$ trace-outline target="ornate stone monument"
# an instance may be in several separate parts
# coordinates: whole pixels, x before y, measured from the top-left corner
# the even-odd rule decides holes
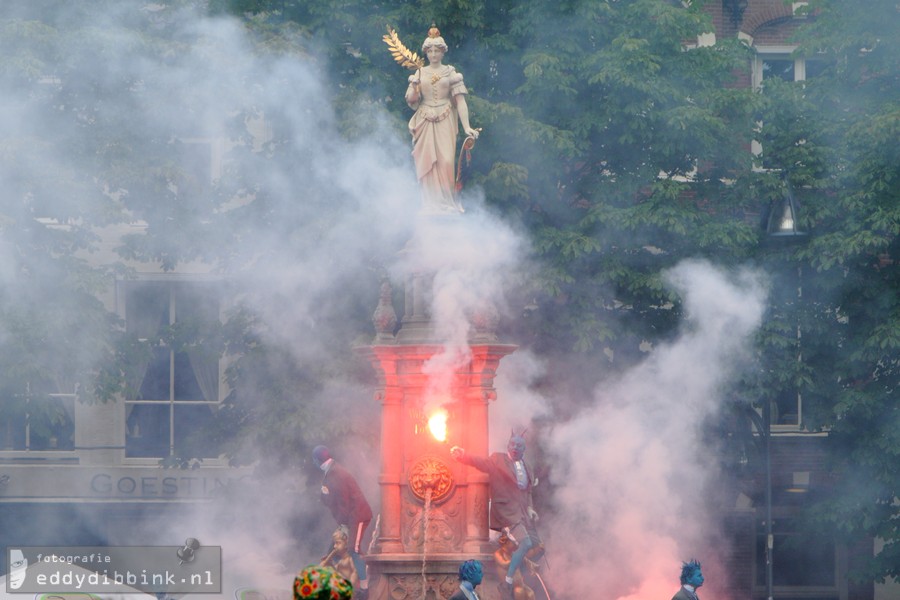
[[[372,344],[359,349],[372,363],[380,377],[375,399],[382,405],[381,426],[380,520],[373,552],[367,556],[371,600],[445,600],[458,589],[457,570],[462,561],[474,558],[490,564],[496,547],[488,541],[488,476],[450,459],[450,447],[458,444],[474,454],[488,454],[488,415],[490,402],[496,399],[494,380],[501,359],[515,350],[515,346],[497,342],[493,328],[496,324],[496,313],[489,308],[471,315],[468,362],[440,379],[446,383],[442,404],[426,403],[426,394],[433,394],[433,383],[424,366],[444,348],[432,330],[427,300],[431,277],[424,273],[411,273],[405,282],[404,311],[396,331],[397,318],[392,305],[390,284],[384,282],[379,304],[372,318],[377,332]],[[494,598],[497,582],[486,581],[479,590],[481,598]]]
[[[373,318],[376,335],[371,344],[358,350],[367,357],[380,376],[375,398],[381,405],[380,519],[372,552],[366,558],[369,571],[371,600],[445,600],[459,589],[458,569],[463,560],[476,559],[492,564],[495,547],[488,540],[488,477],[450,458],[450,448],[458,444],[474,454],[488,454],[488,404],[497,398],[493,383],[500,360],[516,347],[498,342],[496,337],[497,313],[489,299],[466,313],[469,329],[465,359],[435,376],[432,359],[444,351],[446,341],[437,333],[430,312],[435,276],[442,270],[408,246],[404,254],[420,259],[408,261],[403,293],[403,313],[399,321],[393,305],[391,284],[385,280]],[[448,48],[434,24],[421,48],[429,63],[406,48],[392,28],[384,38],[397,62],[413,71],[404,97],[414,114],[409,123],[416,171],[422,196],[419,235],[452,248],[455,228],[466,227],[457,195],[461,182],[455,159],[459,128],[465,136],[461,153],[470,151],[480,131],[470,126],[463,76],[442,60]],[[497,582],[485,581],[478,594],[486,600],[494,598]]]

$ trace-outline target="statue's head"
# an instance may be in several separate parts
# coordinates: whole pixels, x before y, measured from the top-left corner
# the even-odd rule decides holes
[[[335,570],[329,567],[310,565],[302,570],[295,578],[293,588],[293,594],[294,600],[351,600],[353,593],[353,585]]]
[[[340,525],[335,531],[332,536],[333,546],[337,553],[338,554],[344,554],[349,548],[349,533],[346,525]]]
[[[501,532],[501,533],[497,541],[498,543],[499,549],[502,554],[507,557],[511,556],[515,551],[517,547],[516,543],[508,536],[506,532]]]
[[[517,434],[513,432],[509,440],[507,449],[509,457],[513,460],[522,460],[526,449],[526,443],[522,434]]]
[[[423,43],[422,49],[423,54],[427,54],[427,50],[432,47],[437,47],[446,53],[448,49],[448,47],[444,40],[441,36],[440,32],[436,26],[433,23],[428,32],[428,35]]]
[[[313,459],[317,467],[321,468],[324,463],[331,458],[332,458],[329,450],[326,446],[320,445],[313,448]]]
[[[683,584],[687,584],[697,588],[703,585],[704,581],[700,562],[695,559],[693,559],[688,562],[683,562],[680,578],[680,582]]]
[[[477,560],[467,560],[460,565],[458,575],[460,581],[467,581],[476,586],[482,583],[483,577],[483,570],[482,563]]]

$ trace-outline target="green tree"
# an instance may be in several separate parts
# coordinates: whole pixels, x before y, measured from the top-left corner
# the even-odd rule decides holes
[[[294,20],[327,50],[345,108],[380,103],[396,115],[398,132],[409,113],[401,98],[406,73],[393,64],[378,39],[385,25],[395,25],[407,45],[415,50],[430,20],[437,23],[451,48],[447,59],[466,75],[474,124],[485,129],[475,154],[472,180],[485,189],[488,203],[529,231],[540,270],[518,289],[521,312],[506,333],[550,356],[564,352],[567,363],[601,359],[600,349],[612,349],[619,366],[638,358],[640,342],[665,340],[679,321],[679,304],[660,285],[660,272],[683,258],[705,256],[726,264],[753,262],[773,273],[771,307],[758,341],[759,365],[738,391],[762,403],[801,393],[805,428],[829,430],[835,457],[848,457],[854,469],[842,488],[849,492],[826,506],[823,515],[851,538],[863,533],[888,541],[866,576],[897,575],[897,416],[898,266],[898,139],[896,7],[885,0],[866,12],[843,0],[811,1],[799,54],[827,65],[822,74],[804,83],[767,82],[764,94],[735,87],[735,73],[749,73],[749,50],[736,40],[719,38],[715,46],[686,49],[686,44],[713,28],[702,3],[681,4],[650,0],[623,2],[473,2],[398,4],[323,3],[295,1],[239,5],[271,23]],[[788,184],[800,204],[799,227],[809,234],[801,244],[773,244],[761,235],[760,219],[784,196]],[[752,170],[751,138],[763,143],[762,171]],[[567,370],[559,364],[555,383],[561,385]]]
[[[98,155],[88,147],[97,139],[71,138],[61,145],[55,134],[61,129],[90,130],[80,125],[91,119],[77,100],[77,94],[64,81],[65,46],[55,25],[32,18],[37,5],[22,4],[23,16],[1,20],[3,58],[0,62],[0,86],[3,90],[4,112],[0,146],[3,156],[0,177],[4,182],[0,207],[0,289],[0,399],[0,418],[4,423],[5,447],[20,449],[27,424],[32,448],[71,447],[71,398],[76,395],[83,401],[107,400],[116,386],[95,377],[101,365],[113,358],[117,318],[104,307],[99,297],[112,282],[117,265],[94,265],[86,258],[97,246],[96,227],[106,226],[122,218],[122,212],[94,177],[96,170],[90,167]],[[61,159],[67,154],[76,160]]]
[[[319,389],[335,353],[349,355],[348,343],[357,333],[356,320],[337,317],[343,305],[332,301],[332,322],[343,324],[347,335],[318,357],[290,370],[286,347],[259,348],[259,322],[238,307],[224,323],[189,330],[177,325],[162,327],[156,339],[143,339],[124,329],[117,315],[100,300],[112,296],[115,279],[133,276],[125,261],[139,261],[170,272],[195,259],[206,263],[225,281],[247,267],[248,257],[257,254],[261,230],[282,243],[270,250],[307,255],[327,232],[348,199],[321,195],[302,203],[264,186],[254,169],[289,172],[297,190],[313,179],[309,150],[288,142],[301,135],[273,102],[273,85],[284,83],[267,70],[251,80],[238,62],[246,48],[227,45],[240,42],[241,28],[224,24],[219,29],[196,27],[204,4],[189,0],[149,6],[141,2],[83,3],[50,0],[12,4],[2,23],[4,56],[0,65],[6,112],[2,134],[4,188],[0,216],[3,244],[0,361],[3,365],[1,418],[15,430],[23,429],[27,417],[35,447],[69,418],[56,394],[74,392],[85,402],[136,397],[136,376],[159,344],[181,351],[200,344],[218,356],[241,355],[232,372],[233,392],[217,428],[196,444],[228,441],[240,414],[272,424],[272,435],[260,440],[277,456],[300,455],[283,449],[298,445],[297,423],[312,423],[315,408],[297,400]],[[308,40],[292,25],[251,21],[256,64],[271,68],[273,63],[308,56]],[[191,144],[217,137],[235,145],[217,185],[209,185],[209,146]],[[263,114],[279,128],[264,148],[248,148],[255,142],[246,122]],[[348,314],[369,318],[355,305],[357,298],[376,297],[374,280],[370,294],[348,295]],[[184,78],[184,74],[210,72],[204,80]],[[194,457],[189,445],[176,464]],[[118,237],[119,244],[111,254],[107,244]],[[227,447],[235,455],[248,444]],[[233,299],[242,293],[223,285]],[[324,115],[323,106],[306,106]]]
[[[788,184],[799,203],[798,228],[807,234],[791,241],[771,239],[762,244],[756,260],[772,274],[771,306],[758,340],[759,371],[748,379],[744,393],[762,403],[802,397],[802,425],[810,431],[829,431],[827,445],[835,475],[835,493],[809,513],[818,524],[846,539],[879,538],[886,543],[875,559],[863,561],[850,576],[864,582],[898,576],[900,541],[897,530],[898,440],[897,384],[900,301],[897,259],[900,227],[900,200],[896,183],[900,166],[900,106],[896,100],[900,92],[899,49],[891,32],[899,22],[896,7],[885,1],[863,15],[852,2],[825,0],[808,4],[810,19],[797,33],[797,56],[823,65],[821,73],[804,82],[764,81],[759,107],[761,162],[769,171],[748,178],[748,189],[778,204]]]
[[[879,581],[900,575],[900,539],[897,491],[900,486],[900,412],[896,400],[900,374],[900,182],[900,47],[895,33],[900,17],[895,3],[878,2],[861,12],[854,3],[841,0],[823,0],[809,3],[809,13],[816,16],[799,32],[800,51],[804,56],[826,61],[825,72],[794,92],[792,107],[804,116],[790,129],[797,138],[786,149],[784,169],[807,191],[803,204],[810,241],[794,251],[794,260],[803,270],[803,298],[797,302],[802,338],[803,363],[808,365],[795,382],[809,402],[808,426],[828,429],[835,470],[843,474],[839,495],[820,506],[819,515],[827,526],[849,537],[864,535],[883,539],[884,549],[855,577]]]
[[[379,133],[403,141],[409,110],[402,97],[408,73],[395,65],[380,38],[388,25],[395,27],[408,47],[416,49],[434,21],[451,47],[446,60],[465,74],[474,126],[485,128],[474,153],[470,182],[484,188],[488,205],[528,234],[537,266],[512,292],[516,315],[503,324],[505,338],[530,346],[554,362],[546,386],[566,386],[567,366],[613,360],[618,369],[640,358],[642,342],[658,343],[673,335],[681,317],[679,301],[663,288],[660,273],[684,258],[707,257],[726,265],[755,263],[773,272],[772,307],[758,341],[759,365],[738,391],[761,402],[800,392],[805,427],[828,429],[835,456],[849,459],[847,493],[822,509],[822,515],[849,536],[874,535],[888,542],[867,573],[874,578],[897,574],[900,552],[897,530],[897,347],[900,342],[898,295],[898,86],[895,6],[886,0],[863,12],[848,0],[816,0],[801,34],[801,53],[826,63],[823,75],[804,83],[768,83],[763,94],[736,85],[749,68],[750,50],[735,38],[704,47],[694,41],[714,28],[703,4],[645,0],[348,2],[344,0],[185,0],[142,11],[135,3],[104,2],[97,13],[80,3],[48,0],[22,4],[18,13],[2,22],[0,80],[13,113],[0,138],[4,153],[3,252],[3,391],[5,398],[26,398],[49,381],[83,379],[81,390],[103,399],[121,392],[129,367],[150,349],[145,342],[121,336],[116,319],[95,298],[119,267],[85,261],[99,227],[139,221],[145,226],[120,249],[124,258],[149,262],[170,270],[191,259],[214,265],[239,301],[224,324],[205,333],[216,351],[233,358],[228,374],[233,389],[214,435],[233,440],[236,459],[304,454],[323,421],[331,433],[359,433],[302,401],[322,393],[325,382],[367,378],[346,343],[368,329],[381,267],[401,239],[376,239],[382,253],[315,256],[339,236],[340,215],[357,207],[353,192],[334,184],[327,195],[313,192],[323,164],[340,165],[344,146],[303,144],[302,114],[311,114],[362,147],[385,112],[392,117]],[[345,262],[361,261],[365,272],[344,273],[322,288],[302,291],[253,288],[253,272],[283,256],[319,258],[319,269],[338,271]],[[199,134],[198,105],[231,144],[219,181],[206,186],[188,166],[185,139]],[[297,338],[316,338],[317,325],[335,333],[313,352],[299,356],[288,338],[270,330],[259,307],[275,294],[274,312],[295,303],[317,304],[317,322],[286,323]],[[787,181],[800,202],[804,244],[764,244],[759,220],[784,192]],[[207,30],[179,27],[208,6],[210,14],[237,16],[249,42],[239,49]],[[301,59],[327,76],[302,82],[317,87],[300,107],[283,94],[292,84],[284,65]],[[241,74],[202,82],[171,78],[200,62],[208,73]],[[151,69],[95,69],[113,56]],[[760,140],[766,172],[754,170],[748,144]],[[247,127],[264,116],[272,132],[261,141]],[[257,70],[242,69],[243,52],[253,53]],[[46,343],[62,331],[69,345]],[[46,156],[68,157],[46,168]]]
[[[750,158],[744,146],[751,135],[757,97],[733,86],[736,68],[747,68],[748,50],[735,40],[685,51],[686,44],[714,27],[698,2],[688,8],[651,0],[624,3],[572,2],[383,4],[376,7],[355,3],[283,2],[229,4],[243,11],[254,10],[273,23],[293,19],[327,49],[339,96],[349,98],[354,110],[366,103],[380,103],[396,114],[398,132],[409,113],[402,97],[407,73],[393,63],[379,37],[387,24],[396,27],[407,46],[416,50],[430,21],[437,23],[450,47],[447,59],[465,74],[475,121],[486,130],[475,155],[472,181],[486,189],[488,203],[528,227],[543,271],[522,291],[521,305],[538,306],[522,335],[545,349],[591,351],[612,344],[624,356],[633,355],[642,338],[668,332],[677,320],[677,313],[653,309],[669,301],[656,274],[685,256],[714,255],[725,261],[744,255],[757,243],[755,224],[741,218],[745,211],[757,211],[759,199],[732,186],[730,181],[749,170]],[[357,120],[348,116],[350,135]]]

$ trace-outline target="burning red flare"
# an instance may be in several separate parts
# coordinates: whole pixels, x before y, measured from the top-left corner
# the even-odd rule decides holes
[[[446,410],[442,409],[437,409],[428,419],[428,429],[435,439],[441,442],[445,442],[447,438],[447,421],[448,415]]]

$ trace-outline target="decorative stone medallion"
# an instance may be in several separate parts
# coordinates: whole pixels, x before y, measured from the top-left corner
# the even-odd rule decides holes
[[[443,459],[432,455],[426,455],[417,460],[409,469],[408,480],[410,490],[416,497],[425,502],[430,492],[430,501],[436,503],[446,499],[453,488],[453,478],[451,469]]]

